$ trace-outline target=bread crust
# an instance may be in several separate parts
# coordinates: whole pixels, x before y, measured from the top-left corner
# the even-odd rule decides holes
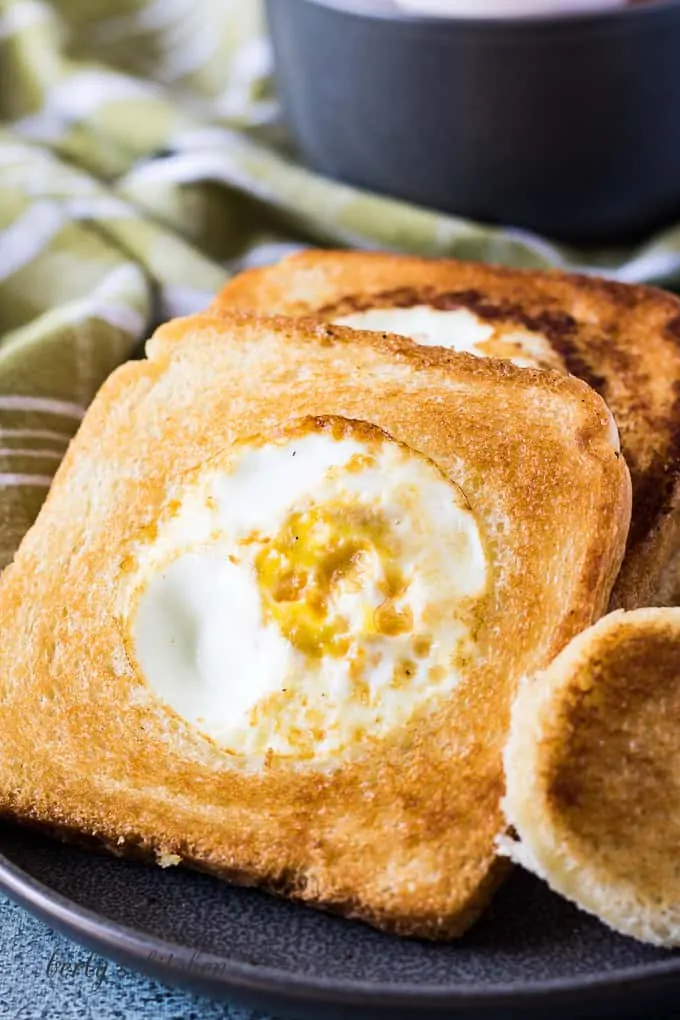
[[[6,637],[0,648],[0,709],[6,727],[0,751],[0,812],[95,839],[123,854],[176,855],[187,864],[242,884],[255,884],[403,935],[445,939],[462,933],[479,914],[507,867],[495,854],[495,839],[505,826],[500,808],[503,785],[501,754],[518,677],[543,668],[569,639],[604,612],[623,556],[630,515],[630,481],[624,461],[611,444],[611,417],[597,394],[575,378],[415,346],[407,340],[304,322],[204,315],[168,323],[148,343],[149,360],[121,366],[99,392],[61,466],[40,516],[0,581],[0,615]],[[495,575],[482,634],[483,659],[452,697],[417,715],[407,727],[334,768],[299,768],[275,758],[253,773],[162,705],[128,661],[115,600],[131,537],[154,524],[170,481],[241,438],[275,429],[305,415],[336,415],[371,422],[430,458],[463,489],[480,524]]]
[[[655,945],[680,945],[680,883],[677,866],[677,848],[680,837],[680,815],[677,810],[680,767],[680,608],[614,612],[574,639],[545,672],[523,685],[513,710],[511,734],[505,754],[507,793],[504,803],[506,815],[518,834],[518,841],[505,844],[510,856],[546,879],[550,886],[619,931]]]
[[[439,308],[467,308],[485,320],[510,323],[543,334],[571,371],[601,394],[614,414],[633,481],[633,514],[627,556],[612,596],[611,609],[680,602],[680,575],[669,563],[680,554],[680,299],[663,291],[648,287],[626,285],[589,276],[511,269],[483,264],[372,253],[307,251],[288,257],[275,267],[250,270],[229,282],[215,300],[211,309],[219,314],[241,308],[265,314],[316,315],[328,320],[365,308],[431,304]]]

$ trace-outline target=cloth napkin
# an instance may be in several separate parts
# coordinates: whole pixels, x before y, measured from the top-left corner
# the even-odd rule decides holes
[[[272,56],[258,2],[251,0],[0,0],[0,569],[7,564],[38,511],[66,447],[97,388],[118,363],[130,357],[157,321],[201,309],[232,272],[271,261],[298,247],[313,244],[455,256],[522,266],[598,269],[622,280],[668,282],[680,278],[680,228],[676,226],[635,251],[575,252],[519,230],[489,228],[363,192],[316,175],[302,165],[280,124],[271,78]]]

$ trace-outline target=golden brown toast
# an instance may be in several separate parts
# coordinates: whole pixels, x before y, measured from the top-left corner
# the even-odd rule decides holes
[[[491,338],[478,344],[477,353],[506,358],[523,357],[543,368],[562,368],[585,380],[604,397],[616,419],[633,483],[633,516],[626,560],[613,593],[612,608],[632,608],[647,604],[674,604],[680,601],[680,570],[669,562],[680,555],[680,300],[664,291],[553,272],[521,271],[479,264],[379,254],[309,251],[288,257],[277,266],[245,272],[227,284],[212,306],[215,312],[250,309],[262,314],[315,315],[332,322],[369,309],[409,309],[426,304],[440,311],[466,309],[490,328]],[[545,338],[535,349],[530,338]],[[391,320],[392,332],[403,333]],[[384,328],[377,318],[375,328]]]
[[[504,845],[513,858],[542,877],[556,890],[622,933],[659,945],[680,945],[680,876],[677,865],[680,839],[680,609],[663,608],[612,613],[573,640],[545,672],[523,685],[513,710],[511,735],[505,755],[507,780],[506,813],[519,838]]]
[[[610,414],[601,398],[578,379],[416,346],[408,341],[302,321],[202,315],[165,324],[148,344],[148,361],[125,364],[103,385],[68,452],[38,519],[0,580],[0,713],[0,813],[95,839],[119,854],[155,854],[161,864],[184,862],[236,883],[259,886],[406,935],[441,938],[459,935],[476,918],[505,871],[494,844],[504,827],[502,758],[511,702],[520,676],[544,668],[570,639],[604,613],[623,556],[630,517],[630,481]],[[290,482],[288,470],[272,474],[258,500],[237,499],[235,484],[256,484],[258,456],[297,466],[304,443],[338,443],[343,436],[364,444],[340,479],[330,470],[323,484],[352,486],[378,455],[397,466],[380,474],[380,486],[400,509],[376,530],[371,500],[336,514],[338,504],[292,503],[294,528],[271,536],[260,522],[237,552],[219,557],[219,569],[231,570],[254,544],[263,618],[271,638],[270,609],[289,646],[318,639],[271,701],[262,698],[230,744],[204,734],[214,720],[191,722],[157,692],[164,628],[171,601],[185,597],[180,580],[167,603],[155,596],[173,572],[191,566],[170,540],[201,521],[206,556],[226,532],[212,532],[213,513],[266,515]],[[329,599],[311,605],[297,571],[280,571],[301,538],[299,565],[332,588],[351,582],[348,597],[363,596],[362,563],[417,565],[420,547],[430,566],[440,551],[469,557],[435,584],[465,585],[470,566],[471,519],[478,531],[485,581],[475,593],[426,603],[419,622],[463,628],[466,638],[445,670],[438,665],[416,691],[409,667],[385,681],[375,725],[347,731],[352,711],[375,712],[373,659],[350,658],[354,642],[370,653],[373,629],[389,598],[348,634],[346,621],[329,630]],[[416,569],[391,583],[396,608],[381,631],[381,649],[413,638],[414,660],[437,654],[437,642],[422,645],[410,592],[435,583]],[[351,680],[335,717],[312,688],[303,726],[294,726],[300,691],[321,666],[345,664]],[[463,528],[422,527],[425,495],[445,521],[454,504]],[[212,697],[242,691],[241,674],[226,662]],[[233,600],[217,620],[217,631],[229,631],[244,609]],[[363,547],[337,564],[357,528],[367,537]],[[271,601],[271,570],[287,589]],[[332,724],[345,736],[326,754]],[[319,546],[309,530],[330,520]]]

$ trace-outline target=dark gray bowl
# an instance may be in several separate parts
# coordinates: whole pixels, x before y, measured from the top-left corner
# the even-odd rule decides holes
[[[632,239],[680,217],[680,0],[649,0],[612,11],[589,15],[499,20],[445,19],[409,16],[377,0],[268,0],[268,14],[276,53],[278,81],[287,119],[306,161],[324,174],[376,191],[482,221],[513,224],[572,242],[609,242]]]

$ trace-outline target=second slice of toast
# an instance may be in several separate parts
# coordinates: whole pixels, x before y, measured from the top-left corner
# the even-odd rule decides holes
[[[368,253],[309,251],[289,257],[276,266],[248,271],[228,283],[212,305],[215,312],[249,309],[263,314],[310,315],[362,329],[384,330],[409,336],[417,342],[471,351],[479,355],[513,359],[520,364],[571,372],[588,383],[601,394],[614,414],[633,482],[633,515],[626,559],[612,596],[612,608],[656,604],[674,604],[680,600],[680,301],[670,294],[648,287],[630,286],[590,277],[506,269],[482,264]]]

